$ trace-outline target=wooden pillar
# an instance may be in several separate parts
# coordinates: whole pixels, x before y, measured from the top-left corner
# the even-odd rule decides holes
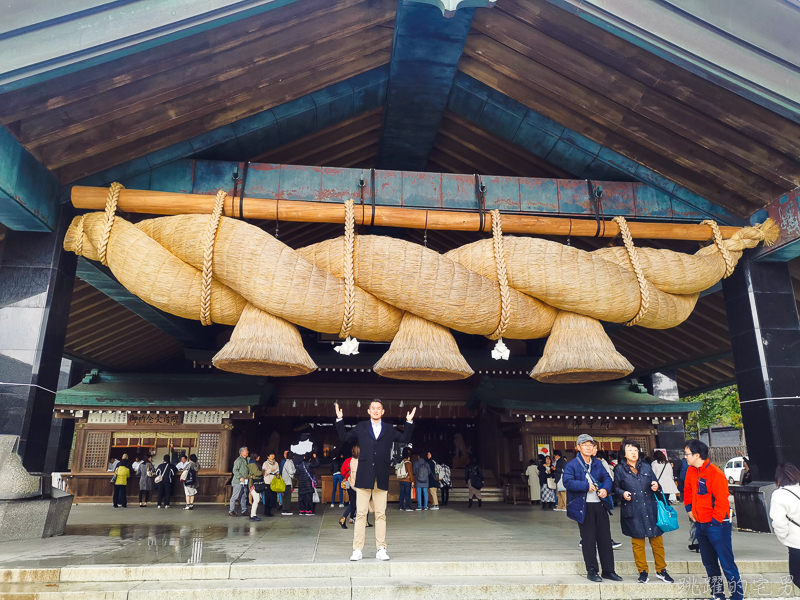
[[[232,469],[231,456],[231,441],[232,425],[226,424],[225,428],[220,431],[219,445],[218,468],[218,472],[227,472]]]

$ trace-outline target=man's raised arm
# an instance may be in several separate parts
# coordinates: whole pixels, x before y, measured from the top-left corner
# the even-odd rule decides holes
[[[334,424],[338,435],[340,439],[343,443],[353,443],[357,442],[357,434],[354,428],[349,431],[345,428],[343,420],[343,411],[336,402],[334,406],[335,408],[336,420]]]

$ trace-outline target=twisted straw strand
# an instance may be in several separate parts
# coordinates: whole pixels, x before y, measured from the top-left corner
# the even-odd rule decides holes
[[[354,206],[354,199],[348,199],[345,204],[345,237],[344,241],[345,245],[343,257],[344,263],[345,299],[345,306],[342,324],[339,335],[340,338],[348,338],[353,325],[355,308],[354,250],[355,227]]]
[[[80,218],[77,224],[76,231],[76,240],[75,253],[79,256],[83,256],[82,245],[83,247],[84,225],[85,219],[87,215],[85,214],[80,217]]]
[[[724,243],[721,232],[717,223],[712,220],[705,220],[700,223],[709,226],[712,230],[714,241],[725,263],[726,267],[724,278],[729,277],[733,272],[735,268],[735,264],[727,248]]]
[[[489,339],[498,339],[502,337],[508,325],[510,317],[510,301],[508,280],[500,211],[496,209],[491,211],[492,220],[493,250],[495,261],[498,280],[500,287],[500,302],[501,306],[499,323],[497,328],[489,337]]]
[[[618,224],[622,238],[639,285],[640,297],[640,306],[639,310],[634,318],[625,325],[627,326],[634,326],[645,316],[649,309],[649,292],[636,249],[625,218],[621,216],[617,216],[612,220]]]
[[[107,249],[118,203],[120,192],[124,187],[119,182],[114,182],[110,185],[106,203],[103,232],[100,240],[100,244],[98,249],[99,253],[99,258],[102,264],[107,266]]]
[[[204,246],[202,277],[201,306],[200,318],[202,326],[210,326],[213,322],[211,316],[211,286],[213,275],[213,254],[216,236],[227,194],[224,190],[219,190],[216,197],[214,207],[206,231]]]

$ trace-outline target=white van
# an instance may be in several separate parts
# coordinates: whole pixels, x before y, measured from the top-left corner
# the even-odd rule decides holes
[[[724,472],[729,484],[740,484],[744,475],[745,469],[744,458],[740,456],[731,459],[727,462],[724,468]]]

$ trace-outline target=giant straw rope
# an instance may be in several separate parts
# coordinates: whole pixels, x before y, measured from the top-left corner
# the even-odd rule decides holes
[[[408,343],[408,352],[393,369],[404,378],[448,378],[472,373],[467,364],[452,358],[458,351],[448,329],[494,338],[530,339],[548,336],[556,324],[561,348],[596,334],[599,351],[588,353],[581,367],[558,366],[549,380],[558,381],[559,369],[569,371],[574,382],[593,370],[624,374],[628,362],[612,356],[613,368],[599,364],[611,354],[598,320],[655,328],[675,327],[689,316],[701,292],[730,274],[746,248],[774,241],[777,228],[770,220],[762,226],[744,227],[725,241],[714,222],[707,222],[714,242],[692,255],[635,246],[624,219],[617,217],[624,245],[588,252],[543,239],[502,235],[500,211],[492,211],[492,237],[441,254],[414,243],[382,236],[356,235],[352,200],[346,203],[345,236],[295,250],[255,226],[222,215],[225,192],[219,191],[212,215],[178,215],[145,220],[135,225],[114,214],[121,185],[111,184],[106,211],[75,217],[63,246],[87,258],[105,263],[128,290],[164,311],[204,323],[238,324],[244,310],[253,328],[247,335],[241,330],[236,339],[257,339],[266,327],[279,338],[294,337],[292,323],[319,332],[380,342],[394,341],[392,349]],[[248,345],[248,372],[256,372],[260,349]],[[306,354],[295,366],[294,374],[315,368]],[[447,353],[450,366],[437,371],[435,353]],[[236,370],[236,357],[227,352],[227,369]],[[298,348],[286,352],[305,354],[297,335]],[[265,373],[270,372],[271,359],[263,361]],[[595,333],[587,336],[578,332],[588,327]]]

